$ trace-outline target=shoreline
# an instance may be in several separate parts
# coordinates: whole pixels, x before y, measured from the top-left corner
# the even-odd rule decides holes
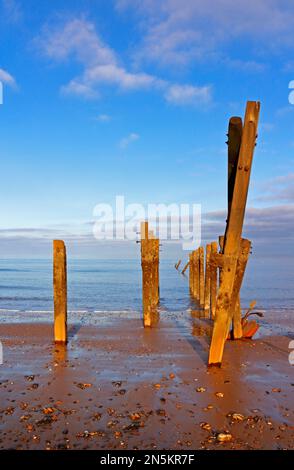
[[[76,323],[69,325],[69,342],[67,348],[53,345],[53,325],[46,323],[5,323],[0,325],[0,339],[3,345],[4,363],[0,367],[0,449],[294,449],[294,423],[293,404],[294,370],[288,360],[290,340],[294,338],[294,320],[280,318],[280,334],[277,334],[276,317],[273,323],[269,314],[266,319],[267,331],[262,327],[256,339],[227,342],[222,369],[206,367],[211,328],[211,323],[195,313],[175,316],[163,313],[158,327],[144,330],[140,318],[111,318],[96,325]],[[219,439],[220,433],[232,435],[230,440],[222,443]]]

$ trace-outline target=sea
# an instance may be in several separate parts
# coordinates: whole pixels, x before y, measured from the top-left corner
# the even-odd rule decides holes
[[[81,317],[89,321],[100,315],[123,314],[127,316],[140,316],[142,309],[141,280],[141,270],[140,259],[128,259],[110,260],[94,259],[90,260],[72,259],[68,261],[68,306],[69,318]],[[53,320],[52,260],[46,259],[1,259],[0,264],[0,318],[1,322],[26,321],[42,321]],[[251,301],[256,300],[256,309],[284,312],[294,310],[294,257],[265,257],[261,256],[250,259],[246,272],[241,294],[241,303],[244,310],[248,307]],[[183,275],[174,268],[175,260],[163,259],[160,264],[160,312],[189,312],[193,306],[189,293],[188,275]]]

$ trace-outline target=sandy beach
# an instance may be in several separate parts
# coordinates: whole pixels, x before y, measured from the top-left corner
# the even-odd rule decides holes
[[[0,325],[0,338],[3,344],[4,362],[0,367],[0,449],[270,449],[294,449],[294,424],[293,401],[294,381],[293,368],[288,361],[290,340],[294,337],[293,312],[284,313],[268,312],[256,339],[227,342],[222,368],[206,368],[211,329],[210,321],[198,317],[197,312],[162,316],[158,326],[152,329],[143,329],[141,319],[119,317],[93,325],[87,324],[69,324],[69,342],[67,348],[53,345],[53,324],[21,323]]]

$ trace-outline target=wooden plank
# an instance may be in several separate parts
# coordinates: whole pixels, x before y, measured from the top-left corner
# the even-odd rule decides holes
[[[204,307],[205,311],[209,314],[210,306],[210,260],[211,248],[211,244],[207,244],[206,247],[205,269],[205,292]]]
[[[210,310],[211,318],[214,319],[215,317],[216,310],[217,288],[217,265],[214,261],[214,257],[217,253],[218,248],[217,242],[212,242],[211,245],[210,269],[210,297],[211,299],[210,304],[211,302]]]
[[[229,330],[232,318],[230,307],[230,301],[233,288],[237,264],[246,205],[252,164],[256,138],[260,106],[259,102],[247,102],[242,139],[232,200],[231,208],[226,229],[224,247],[225,261],[223,271],[223,280],[218,294],[216,310],[216,314],[209,357],[209,365],[215,364],[220,365],[222,361],[224,346]]]
[[[205,307],[204,306],[205,287],[205,283],[204,276],[205,275],[204,268],[204,248],[202,245],[199,249],[199,303],[201,308]]]
[[[65,243],[61,240],[53,240],[53,280],[54,302],[54,337],[55,343],[66,344],[67,342],[67,273],[66,250]]]

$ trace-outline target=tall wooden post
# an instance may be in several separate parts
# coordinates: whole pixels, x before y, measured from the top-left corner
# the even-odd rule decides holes
[[[204,281],[204,247],[201,246],[199,249],[199,301],[200,307],[204,307],[205,284]]]
[[[211,245],[210,266],[210,292],[211,302],[210,300],[211,306],[211,318],[214,319],[215,317],[216,310],[217,288],[217,283],[218,281],[217,276],[218,270],[214,255],[216,255],[218,251],[217,244],[217,242],[212,242]]]
[[[211,244],[207,244],[206,247],[205,269],[205,292],[204,307],[205,311],[209,314],[210,304],[210,262]]]
[[[232,319],[230,305],[240,247],[241,237],[245,212],[251,169],[255,145],[257,130],[260,106],[259,102],[248,102],[246,110],[242,139],[239,156],[234,188],[231,207],[225,235],[224,249],[223,280],[219,290],[219,294],[217,299],[216,314],[209,357],[209,365],[216,364],[220,365],[222,361],[224,346],[229,330]]]
[[[233,195],[235,183],[239,154],[241,145],[243,126],[241,117],[232,117],[229,122],[228,135],[228,198],[228,219],[230,213]]]
[[[54,337],[55,343],[66,344],[67,342],[67,283],[66,248],[64,242],[60,240],[53,240],[53,279],[54,301]]]

